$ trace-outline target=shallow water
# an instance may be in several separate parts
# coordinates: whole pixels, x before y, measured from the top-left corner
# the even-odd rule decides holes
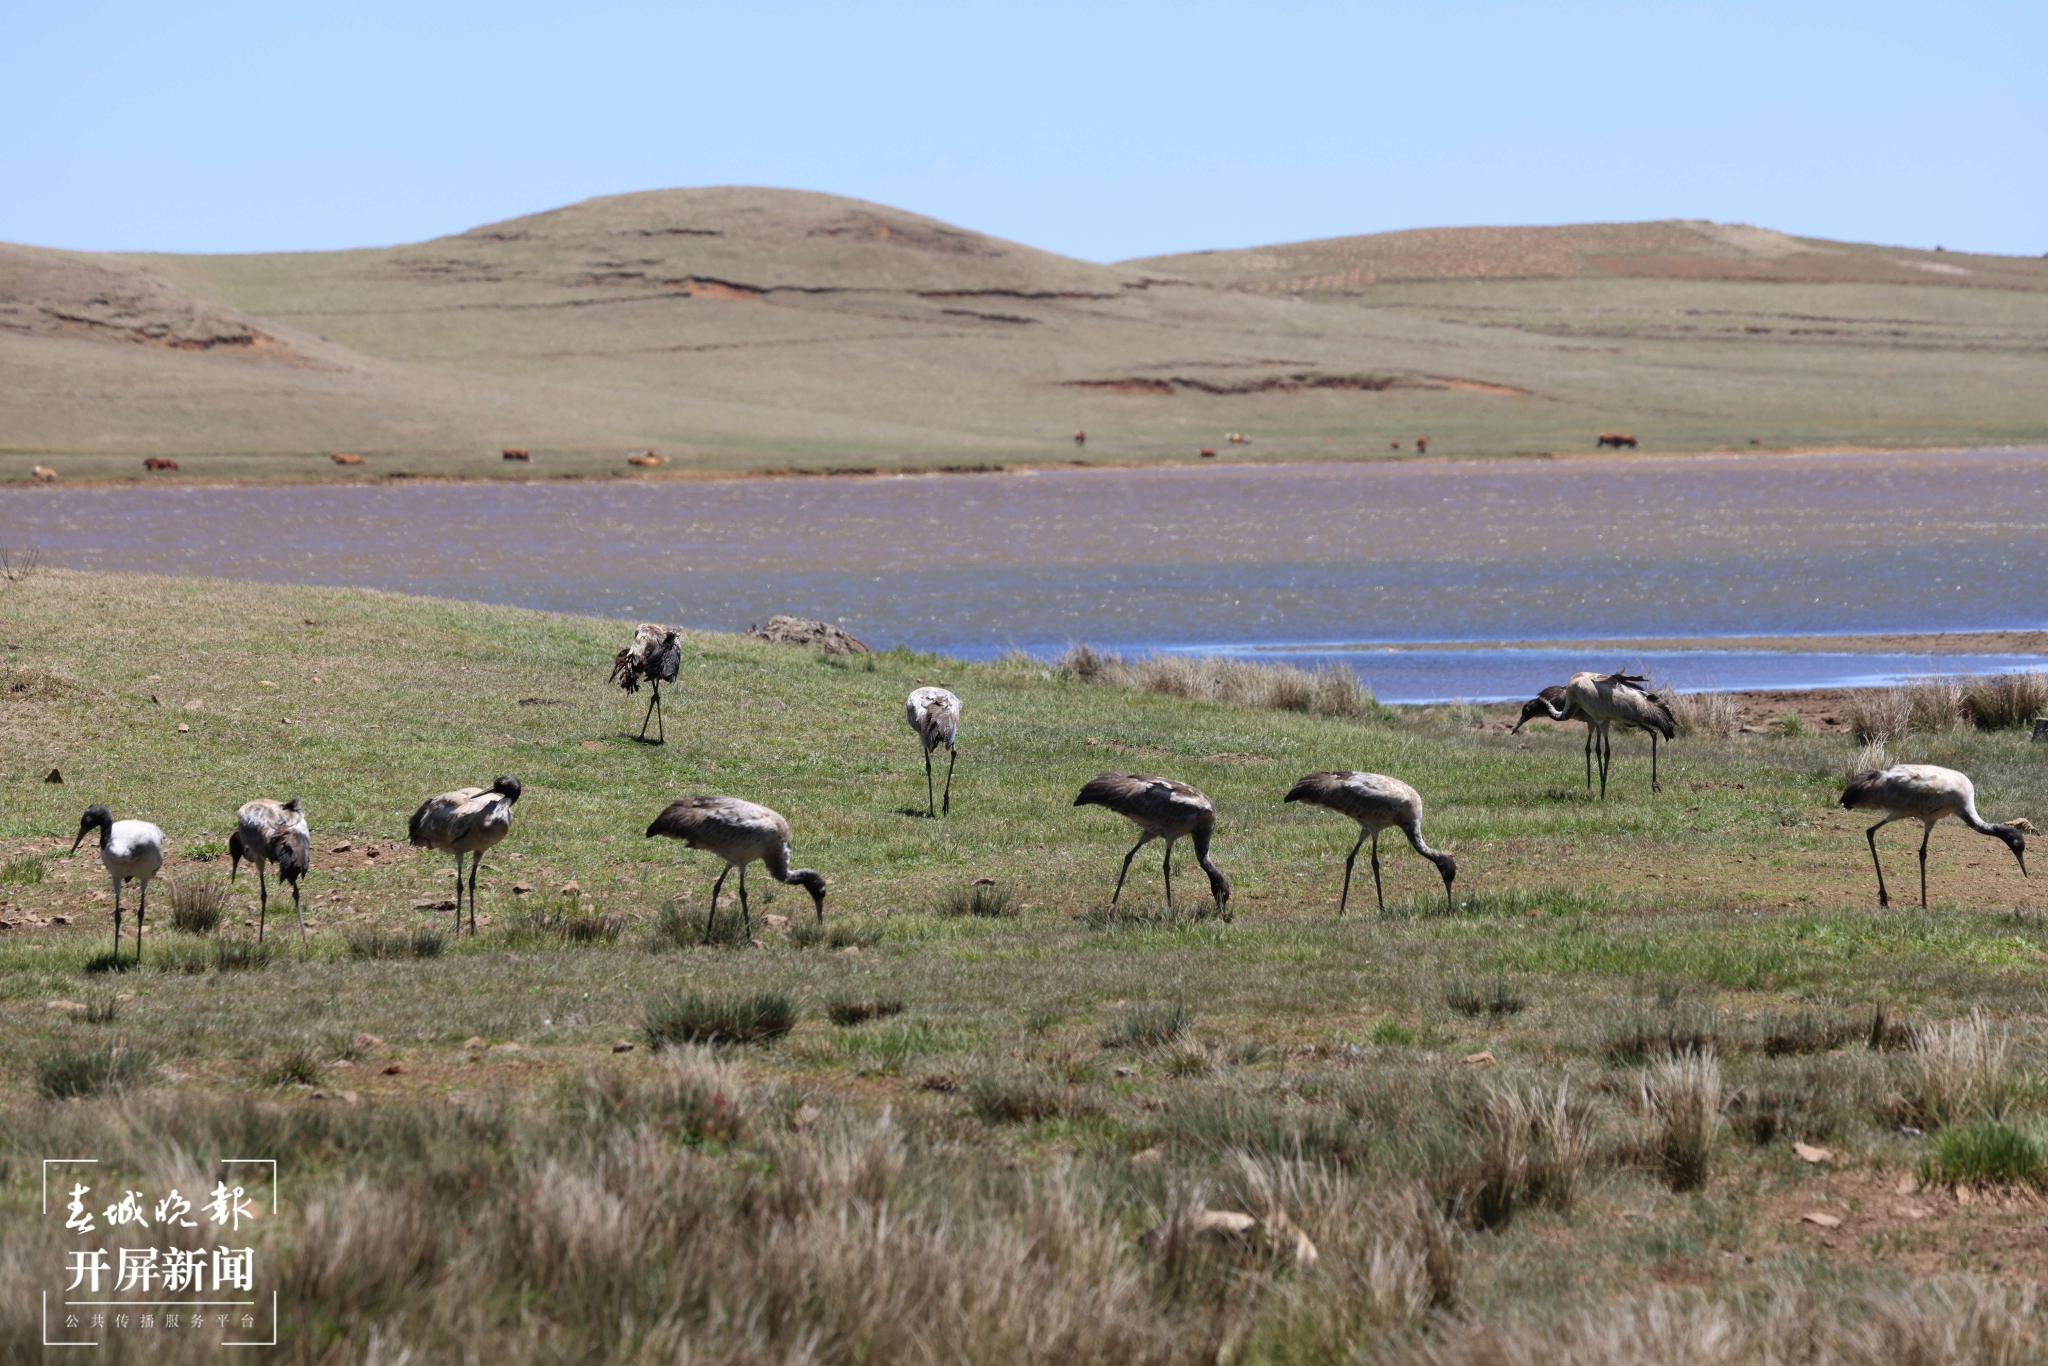
[[[838,620],[868,640],[982,657],[1012,646],[1048,653],[1075,639],[1128,651],[1430,641],[1775,635],[2037,628],[2048,618],[2035,587],[2048,554],[2048,450],[1957,453],[1045,471],[1007,475],[443,485],[55,488],[0,493],[0,545],[37,544],[59,566],[346,584],[734,630],[782,610]],[[1489,650],[1340,655],[1388,700],[1514,696],[1584,660],[1541,652]],[[1934,671],[1938,661],[1894,656],[1682,652],[1630,656],[1684,686],[1815,687]],[[1947,661],[1969,671],[2006,667],[2012,660]]]

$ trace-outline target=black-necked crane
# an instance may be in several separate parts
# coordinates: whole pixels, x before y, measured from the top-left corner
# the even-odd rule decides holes
[[[141,956],[141,942],[146,911],[147,888],[162,866],[165,849],[164,831],[152,823],[136,820],[114,820],[107,806],[95,803],[84,811],[72,850],[74,854],[88,833],[98,829],[99,857],[112,881],[114,901],[114,957],[118,961],[122,913],[121,891],[126,881],[138,882],[140,893],[137,918],[137,963]]]
[[[639,623],[631,644],[616,654],[610,680],[630,695],[637,693],[643,682],[652,683],[652,697],[638,739],[643,741],[650,719],[657,725],[657,739],[652,743],[665,744],[665,734],[662,721],[660,686],[664,682],[674,682],[679,674],[680,648],[677,632],[658,623]]]
[[[957,735],[961,714],[961,701],[955,694],[940,686],[920,686],[908,695],[905,712],[906,721],[919,738],[924,752],[928,791],[928,816],[950,811],[950,784],[957,757]],[[935,809],[933,796],[934,782],[931,758],[933,751],[942,744],[950,751],[943,806]]]
[[[1660,736],[1667,742],[1675,737],[1675,719],[1669,706],[1658,695],[1639,687],[1646,679],[1618,671],[1612,674],[1576,673],[1565,686],[1567,705],[1561,709],[1542,696],[1529,705],[1542,704],[1541,713],[1556,721],[1579,719],[1586,721],[1599,763],[1601,800],[1605,799],[1611,756],[1611,729],[1615,724],[1647,731],[1651,736],[1653,793],[1661,790],[1657,764],[1657,741]]]
[[[1139,826],[1142,835],[1124,858],[1111,903],[1115,905],[1135,853],[1154,838],[1167,841],[1162,867],[1168,908],[1172,909],[1171,856],[1174,843],[1183,836],[1190,838],[1198,863],[1208,876],[1217,908],[1226,907],[1232,885],[1208,855],[1215,819],[1215,807],[1210,798],[1189,784],[1161,777],[1108,771],[1087,782],[1075,800],[1074,806],[1101,805]]]
[[[227,843],[231,861],[230,880],[236,878],[240,862],[248,860],[255,868],[259,881],[259,944],[263,940],[267,915],[266,863],[275,865],[281,881],[290,884],[303,944],[307,938],[300,901],[300,880],[310,866],[310,834],[301,799],[295,798],[283,803],[267,799],[253,800],[238,808],[237,827]]]
[[[1894,820],[1917,819],[1924,825],[1919,857],[1922,908],[1927,906],[1926,873],[1927,849],[1932,830],[1941,820],[1953,816],[1978,833],[1999,839],[2013,852],[2025,876],[2024,833],[2034,828],[2023,819],[1997,825],[1984,820],[1977,811],[1973,782],[1956,770],[1931,765],[1901,764],[1881,770],[1865,770],[1850,779],[1839,801],[1844,809],[1885,811],[1885,816],[1865,832],[1878,878],[1881,908],[1890,904],[1875,841],[1876,832]]]
[[[709,943],[716,915],[716,903],[726,877],[737,867],[740,873],[739,894],[745,931],[751,936],[751,921],[745,882],[747,865],[758,859],[777,882],[804,887],[811,895],[820,924],[828,885],[822,874],[812,868],[791,868],[790,826],[784,816],[770,808],[730,796],[708,795],[677,800],[662,811],[645,831],[645,837],[666,836],[720,857],[725,865],[713,886],[705,940]]]
[[[1360,826],[1360,835],[1346,861],[1339,913],[1344,914],[1355,857],[1369,836],[1372,842],[1371,863],[1378,907],[1385,911],[1379,852],[1379,835],[1386,828],[1400,829],[1416,852],[1436,866],[1445,886],[1448,909],[1454,909],[1452,887],[1458,867],[1452,854],[1432,848],[1422,836],[1423,801],[1411,785],[1385,775],[1353,771],[1311,773],[1298,780],[1283,799],[1287,802],[1304,801],[1353,819]]]
[[[513,811],[522,787],[515,777],[501,776],[488,788],[463,788],[431,797],[417,809],[409,821],[409,840],[413,845],[456,854],[456,933],[461,929],[462,868],[464,855],[472,856],[469,879],[470,933],[476,933],[476,881],[483,851],[499,843],[509,832]]]

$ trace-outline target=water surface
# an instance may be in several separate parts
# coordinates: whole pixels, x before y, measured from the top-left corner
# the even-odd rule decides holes
[[[2048,620],[2037,586],[2048,553],[2048,451],[1038,471],[1003,475],[588,482],[26,489],[0,493],[0,544],[36,544],[58,566],[354,585],[733,630],[783,610],[837,620],[872,641],[983,657],[1013,646],[1047,653],[1079,639],[1110,648],[1233,651],[1325,643],[1705,637],[2041,628]],[[1388,700],[1522,695],[1580,660],[1540,651],[1342,652]],[[1939,661],[1901,656],[1683,652],[1639,658],[1685,686],[1819,686],[1933,671]]]

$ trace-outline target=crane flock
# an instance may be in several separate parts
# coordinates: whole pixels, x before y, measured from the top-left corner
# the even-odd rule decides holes
[[[704,795],[673,801],[644,831],[716,855],[724,865],[712,887],[704,937],[710,941],[724,881],[736,868],[743,928],[752,936],[746,868],[759,861],[774,880],[806,889],[822,922],[828,882],[816,869],[792,867],[791,826],[780,812],[736,796]],[[1210,853],[1218,813],[1212,798],[1187,783],[1161,776],[1107,770],[1083,785],[1072,806],[1101,806],[1139,827],[1139,837],[1122,861],[1110,903],[1116,906],[1134,857],[1148,842],[1164,840],[1162,872],[1167,907],[1173,907],[1172,852],[1179,839],[1188,838],[1218,910],[1227,907],[1233,887]],[[1866,833],[1878,881],[1880,907],[1891,906],[1876,843],[1876,832],[1896,820],[1914,819],[1924,824],[1919,853],[1922,908],[1927,905],[1926,857],[1933,827],[1949,816],[2009,847],[2025,876],[2025,819],[1993,824],[1978,813],[1973,782],[1963,773],[1931,765],[1903,764],[1856,773],[1840,796],[1842,808],[1885,813]],[[1360,832],[1345,862],[1337,914],[1345,913],[1356,856],[1369,840],[1377,906],[1385,909],[1378,837],[1394,828],[1439,872],[1450,909],[1458,864],[1452,853],[1430,846],[1422,833],[1423,797],[1412,785],[1384,774],[1323,770],[1299,778],[1281,800],[1321,807],[1356,822]],[[1637,674],[1580,672],[1525,703],[1511,734],[1535,718],[1586,723],[1586,781],[1590,793],[1596,760],[1605,801],[1615,726],[1646,731],[1652,739],[1652,792],[1658,791],[1656,741],[1676,735],[1672,710]],[[455,855],[455,929],[461,931],[464,859],[468,858],[469,929],[475,935],[477,883],[483,853],[507,838],[523,787],[517,777],[499,776],[488,787],[462,787],[426,799],[407,824],[412,845]],[[228,845],[232,880],[245,860],[255,867],[259,888],[258,942],[267,918],[267,867],[291,887],[303,943],[307,937],[299,887],[310,866],[311,833],[302,800],[256,799],[240,806]],[[137,883],[136,959],[139,963],[149,884],[164,865],[165,834],[158,826],[139,820],[115,820],[106,806],[94,803],[82,814],[72,853],[97,830],[100,859],[113,885],[116,963],[120,958],[124,884]],[[927,773],[927,816],[948,815],[963,703],[953,691],[920,683],[906,700],[904,715],[922,748]],[[644,622],[614,660],[610,679],[630,694],[647,682],[655,689],[638,738],[652,721],[663,744],[659,686],[678,678],[680,647],[676,630]],[[942,744],[949,754],[943,800],[939,800],[931,757]]]

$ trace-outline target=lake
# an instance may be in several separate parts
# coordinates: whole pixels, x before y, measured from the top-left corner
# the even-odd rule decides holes
[[[2048,450],[1960,452],[1045,470],[1004,474],[524,483],[31,488],[0,493],[0,545],[37,545],[55,566],[369,587],[732,630],[784,611],[836,620],[872,642],[983,657],[1014,647],[1049,655],[1075,640],[1129,652],[1168,650],[1346,662],[1387,701],[1523,696],[1579,667],[1638,663],[1684,687],[1810,687],[2048,664],[2038,657],[1939,657],[1773,651],[1675,651],[1594,658],[1546,649],[1386,651],[1397,643],[1849,634],[2041,628],[2048,620],[2036,586],[2048,553]]]

